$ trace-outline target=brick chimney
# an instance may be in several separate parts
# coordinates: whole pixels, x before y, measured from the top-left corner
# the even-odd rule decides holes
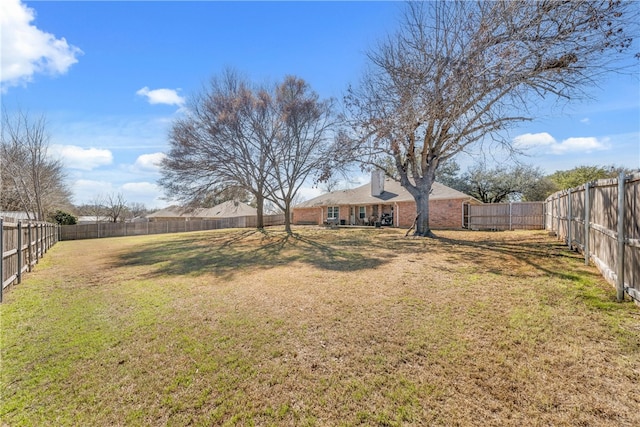
[[[384,191],[385,175],[383,171],[378,169],[374,169],[371,174],[371,196],[376,197],[380,196]]]

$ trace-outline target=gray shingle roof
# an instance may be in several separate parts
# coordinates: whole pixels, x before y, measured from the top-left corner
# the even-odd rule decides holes
[[[147,218],[225,218],[245,216],[252,216],[257,215],[257,209],[240,202],[228,201],[211,208],[198,208],[191,210],[187,210],[177,206],[172,206],[148,215]]]
[[[414,197],[396,181],[386,177],[384,185],[384,190],[380,196],[371,196],[371,187],[369,183],[353,189],[333,191],[319,196],[299,204],[294,207],[299,208],[305,208],[334,205],[363,205],[398,202],[415,201]],[[434,182],[429,200],[460,199],[473,199],[468,195],[439,183]]]
[[[195,209],[192,216],[199,217],[216,217],[223,218],[245,216],[252,216],[257,215],[257,209],[241,202],[227,201],[212,208],[204,209]]]

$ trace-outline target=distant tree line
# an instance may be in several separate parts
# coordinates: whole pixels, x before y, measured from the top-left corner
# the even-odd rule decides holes
[[[538,167],[521,164],[509,164],[490,167],[485,162],[478,162],[469,167],[466,171],[461,173],[458,164],[454,161],[449,161],[435,177],[439,182],[472,196],[485,203],[498,203],[512,201],[543,201],[554,192],[578,186],[585,183],[601,179],[618,177],[620,171],[629,174],[632,170],[612,165],[608,166],[580,166],[567,170],[557,171],[547,175]]]

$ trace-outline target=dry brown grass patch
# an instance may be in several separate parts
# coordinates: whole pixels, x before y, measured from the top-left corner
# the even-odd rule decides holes
[[[640,344],[637,308],[630,303],[616,304],[614,290],[577,256],[541,232],[482,233],[442,230],[436,239],[404,238],[401,230],[328,230],[308,227],[292,237],[277,229],[262,233],[246,230],[60,243],[50,254],[49,263],[12,291],[3,305],[3,357],[11,366],[1,374],[7,397],[1,415],[13,424],[36,424],[55,415],[61,424],[206,425],[640,425]],[[41,358],[35,356],[48,343],[63,339]],[[26,400],[50,396],[35,406]]]

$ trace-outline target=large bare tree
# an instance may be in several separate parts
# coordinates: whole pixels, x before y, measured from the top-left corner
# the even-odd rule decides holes
[[[276,93],[273,100],[278,131],[268,154],[269,164],[269,174],[272,179],[267,180],[268,188],[268,199],[274,202],[285,214],[285,230],[291,234],[291,207],[301,186],[312,176],[317,181],[326,178],[328,161],[330,158],[332,145],[329,138],[333,138],[333,131],[335,124],[332,102],[328,100],[322,101],[304,80],[289,75],[284,81],[276,87]]]
[[[104,212],[109,218],[111,222],[115,223],[119,221],[124,221],[127,207],[127,204],[123,194],[121,193],[108,193],[104,198]]]
[[[226,70],[221,76],[212,78],[209,86],[191,100],[185,117],[174,121],[169,140],[171,148],[162,164],[160,184],[164,187],[168,195],[191,205],[199,205],[216,194],[226,189],[236,187],[250,192],[255,198],[258,215],[258,228],[264,228],[263,216],[266,184],[269,177],[268,152],[274,140],[277,130],[273,126],[273,111],[270,107],[270,93],[264,89],[253,89],[248,81],[232,70]]]
[[[58,208],[70,206],[70,192],[65,181],[66,177],[62,161],[51,157],[48,152],[49,144],[49,135],[46,128],[46,120],[44,116],[33,119],[25,112],[21,111],[11,114],[3,109],[2,118],[2,126],[0,144],[0,210],[9,210],[24,211],[30,219],[44,220]]]
[[[546,99],[569,100],[581,95],[603,74],[615,67],[613,60],[630,47],[632,34],[636,31],[637,6],[634,2],[582,0],[564,1],[451,1],[409,2],[399,29],[368,54],[370,66],[358,86],[349,90],[345,99],[349,117],[353,122],[353,132],[339,144],[345,157],[350,155],[365,164],[384,169],[384,158],[393,158],[400,182],[415,197],[418,217],[415,234],[421,236],[432,235],[429,225],[429,194],[439,165],[464,151],[487,141],[497,141],[509,149],[513,147],[503,131],[513,125],[532,118],[536,113],[534,106]]]
[[[210,86],[191,101],[186,116],[174,123],[170,136],[171,149],[162,164],[162,177],[160,182],[170,196],[192,204],[202,204],[218,192],[236,188],[249,192],[254,198],[258,214],[258,228],[264,228],[263,213],[266,199],[273,202],[285,212],[286,231],[291,232],[289,212],[291,204],[303,182],[315,171],[321,171],[323,164],[327,162],[328,133],[331,125],[331,103],[320,100],[304,80],[294,77],[286,77],[282,83],[271,86],[253,86],[235,72],[227,70],[222,76],[213,79]]]

